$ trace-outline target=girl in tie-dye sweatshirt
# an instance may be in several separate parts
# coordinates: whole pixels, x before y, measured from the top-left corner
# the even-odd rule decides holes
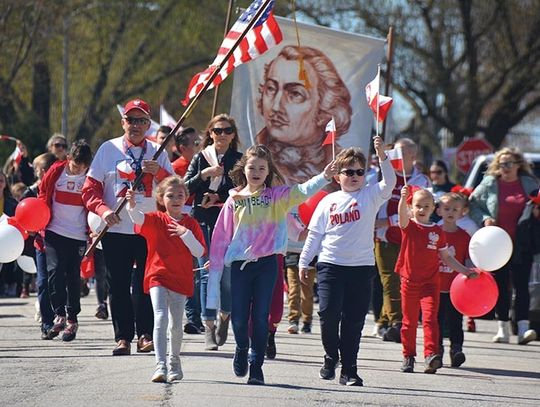
[[[215,226],[211,242],[207,305],[208,308],[217,308],[221,275],[224,266],[231,266],[232,318],[233,331],[237,345],[233,364],[234,372],[238,377],[244,377],[248,372],[248,350],[250,342],[248,330],[248,320],[252,321],[251,350],[249,357],[249,377],[248,384],[265,384],[262,369],[268,334],[268,316],[272,293],[277,274],[276,254],[285,254],[287,246],[287,234],[286,217],[289,210],[302,202],[330,182],[335,172],[334,163],[328,164],[323,173],[314,177],[303,184],[291,187],[284,185],[272,187],[274,179],[283,184],[283,179],[274,165],[270,151],[264,145],[257,145],[249,148],[230,173],[231,178],[238,187],[232,190],[221,211]]]

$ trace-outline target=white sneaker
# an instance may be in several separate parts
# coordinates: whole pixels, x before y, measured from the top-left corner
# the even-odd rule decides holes
[[[163,383],[167,381],[167,368],[165,364],[163,363],[158,363],[156,367],[156,369],[151,379],[152,382],[159,382]]]
[[[537,336],[536,332],[534,330],[530,329],[529,328],[529,321],[527,320],[522,320],[517,322],[518,328],[518,344],[523,345],[524,345],[532,341],[536,340]]]
[[[178,362],[170,364],[170,367],[168,375],[168,382],[178,381],[183,379],[183,373],[180,362],[179,360]]]
[[[382,325],[380,324],[375,324],[373,328],[372,335],[374,337],[378,338],[382,338],[384,335],[387,329]]]
[[[287,332],[290,334],[298,334],[299,330],[299,326],[298,323],[293,321],[293,323],[292,321],[287,329]]]
[[[493,338],[492,341],[495,343],[509,343],[510,339],[509,328],[509,321],[498,321],[498,325],[499,327],[497,333]]]

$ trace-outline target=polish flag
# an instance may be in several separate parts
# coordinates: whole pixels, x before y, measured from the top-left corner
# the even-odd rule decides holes
[[[387,156],[390,160],[392,167],[397,171],[398,171],[402,172],[404,167],[403,166],[403,162],[402,149],[399,147],[389,150],[387,150],[386,153]]]
[[[333,145],[335,142],[336,130],[335,121],[333,117],[332,118],[327,124],[325,130],[326,134],[327,134],[325,139],[322,144],[323,146],[326,145]]]
[[[23,157],[23,154],[19,146],[17,145],[15,148],[15,149],[11,154],[9,158],[9,159],[13,161],[18,165],[19,165]]]
[[[365,88],[367,101],[370,108],[373,112],[380,123],[384,121],[393,102],[393,100],[391,97],[380,95],[379,90],[380,74],[378,73],[374,80],[367,84]]]
[[[119,177],[123,180],[125,180],[131,182],[135,180],[136,176],[135,172],[131,166],[127,161],[121,161],[121,162],[117,164],[116,168],[118,172]]]

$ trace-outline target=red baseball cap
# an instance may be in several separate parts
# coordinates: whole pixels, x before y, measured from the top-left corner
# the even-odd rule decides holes
[[[150,106],[144,100],[140,99],[135,99],[130,101],[125,105],[124,110],[124,115],[125,115],[130,111],[136,109],[140,110],[141,111],[147,115],[150,116]]]

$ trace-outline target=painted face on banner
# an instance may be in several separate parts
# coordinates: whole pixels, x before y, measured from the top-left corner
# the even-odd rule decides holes
[[[266,81],[263,85],[262,94],[262,113],[267,130],[273,138],[285,143],[296,146],[312,144],[319,140],[323,131],[317,125],[315,120],[319,104],[318,87],[318,76],[312,67],[308,62],[304,62],[304,66],[311,85],[311,89],[306,89],[303,81],[298,79],[299,69],[299,63],[295,60],[287,60],[282,57],[278,57],[272,63],[269,69]]]

